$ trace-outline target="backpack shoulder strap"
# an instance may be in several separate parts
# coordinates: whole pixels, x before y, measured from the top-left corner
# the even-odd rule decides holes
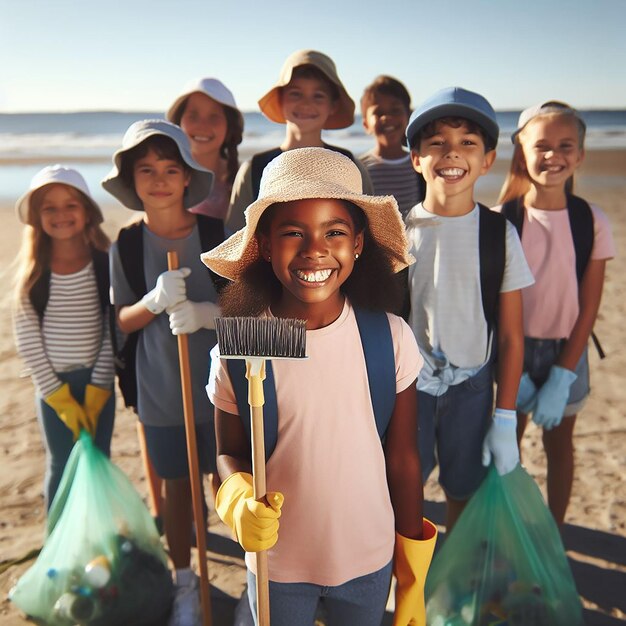
[[[385,312],[373,312],[355,308],[355,315],[363,348],[372,403],[378,434],[383,439],[392,415],[396,399],[395,358],[389,321]],[[265,459],[269,459],[276,445],[278,433],[278,412],[275,382],[270,360],[266,362],[266,378],[264,382],[264,391],[265,401],[263,413],[264,422]],[[248,438],[251,442],[251,419],[248,401],[248,384],[245,375],[245,359],[228,359],[226,365],[233,388],[240,417]]]
[[[266,370],[266,377],[263,384],[264,400],[263,412],[265,457],[266,461],[269,459],[276,445],[278,433],[278,412],[275,382],[271,361],[267,360],[265,364]],[[233,388],[240,417],[249,441],[251,442],[251,416],[248,401],[248,382],[246,378],[246,363],[244,359],[227,359],[226,365]]]
[[[567,202],[569,221],[573,241],[575,250],[576,262],[576,272],[579,285],[582,280],[591,255],[594,239],[594,223],[592,210],[588,203],[582,198],[572,195],[567,195]]]
[[[50,283],[51,274],[50,270],[45,270],[31,288],[29,292],[29,299],[41,323],[42,321],[49,297]]]
[[[197,214],[196,216],[201,245],[201,249],[204,253],[214,248],[225,240],[224,222],[218,218]],[[228,280],[220,276],[207,268],[208,272],[218,294],[228,282]]]
[[[483,309],[489,332],[493,329],[497,320],[497,307],[500,289],[502,282],[506,260],[506,219],[502,214],[492,211],[483,205],[479,205],[479,248],[480,270],[481,293]]]
[[[521,240],[524,218],[524,209],[522,201],[522,198],[517,198],[505,202],[502,206],[502,213],[515,227]]]
[[[110,281],[109,276],[108,253],[94,248],[92,248],[91,252],[101,309],[104,314],[110,304],[109,293]],[[50,270],[45,270],[32,287],[29,293],[29,299],[40,321],[43,319],[44,313],[49,299],[50,281],[51,274]]]
[[[352,161],[356,161],[356,160],[353,154],[350,150],[336,146],[328,144],[324,142],[322,146],[326,149],[334,151],[344,155],[351,159]]]
[[[380,438],[384,437],[395,406],[396,396],[395,359],[390,324],[386,313],[379,311],[370,311],[354,306],[355,315],[359,331],[365,359],[370,393],[377,428]]]
[[[143,222],[137,222],[126,227],[120,230],[117,241],[120,258],[123,270],[130,287],[135,293],[138,300],[147,293],[147,289],[144,272],[143,253]]]
[[[109,262],[109,253],[93,248],[92,253],[93,264],[102,313],[105,314],[110,305],[110,297],[109,293],[110,287]]]
[[[260,183],[263,171],[267,164],[282,153],[281,148],[275,148],[264,152],[256,154],[252,157],[251,166],[253,197],[255,199],[257,198],[260,190]]]

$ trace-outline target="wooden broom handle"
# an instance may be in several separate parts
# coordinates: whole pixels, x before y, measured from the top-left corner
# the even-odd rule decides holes
[[[252,435],[253,487],[254,491],[253,495],[256,500],[261,500],[265,498],[266,492],[265,454],[264,437],[263,406],[250,406],[252,419],[251,430]],[[257,621],[259,626],[270,626],[269,581],[267,551],[255,552],[257,573],[256,588],[257,610]]]
[[[187,445],[187,453],[189,468],[194,518],[196,530],[196,542],[200,574],[200,589],[203,626],[212,626],[210,593],[206,555],[206,548],[205,521],[203,513],[201,483],[198,460],[190,366],[189,360],[188,339],[187,335],[177,335],[184,417]],[[168,270],[178,269],[178,255],[176,251],[167,251]]]

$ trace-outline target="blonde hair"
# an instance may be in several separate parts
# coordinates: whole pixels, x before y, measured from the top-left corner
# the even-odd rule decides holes
[[[549,117],[562,117],[569,118],[577,127],[580,150],[584,147],[584,142],[586,129],[574,110],[568,109],[561,111],[552,109],[531,119],[515,136],[514,149],[510,168],[499,195],[498,203],[503,204],[511,200],[523,197],[530,189],[532,181],[529,177],[522,147],[521,138],[530,124],[537,119]],[[574,182],[574,174],[566,180],[565,189],[566,194],[573,194]]]
[[[23,230],[21,246],[16,261],[17,268],[14,281],[15,304],[19,306],[24,297],[29,297],[33,287],[43,274],[50,269],[52,245],[52,239],[41,228],[40,211],[47,192],[52,185],[61,184],[78,200],[82,203],[86,210],[87,222],[84,232],[86,242],[90,247],[106,252],[110,246],[110,240],[100,226],[101,214],[92,200],[78,189],[62,183],[51,183],[35,190],[30,197],[28,207],[27,223]]]

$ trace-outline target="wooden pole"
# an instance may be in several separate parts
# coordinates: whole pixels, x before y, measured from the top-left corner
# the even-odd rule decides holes
[[[264,435],[263,406],[251,406],[252,418],[252,423],[251,427],[253,455],[253,476],[254,498],[261,501],[266,495],[266,481]],[[269,581],[267,551],[256,552],[257,579],[256,583],[257,617],[258,626],[270,626]]]
[[[187,444],[187,452],[191,487],[194,518],[196,530],[196,538],[200,575],[200,585],[203,626],[212,626],[210,592],[206,554],[206,544],[205,523],[202,504],[202,493],[198,460],[190,366],[189,362],[188,339],[187,335],[178,335],[178,346],[184,416]],[[168,261],[168,268],[172,270],[178,268],[178,254],[174,251],[169,251],[167,255]]]

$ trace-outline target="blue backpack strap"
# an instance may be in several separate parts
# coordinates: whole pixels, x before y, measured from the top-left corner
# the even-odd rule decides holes
[[[265,459],[268,460],[276,446],[278,426],[278,413],[275,383],[271,361],[267,360],[266,365],[266,378],[263,385],[265,402],[263,409]],[[246,378],[246,363],[244,359],[227,359],[226,364],[228,372],[234,391],[239,414],[241,420],[249,441],[251,441],[251,423],[250,408],[248,402],[248,382]]]
[[[395,405],[396,396],[395,359],[392,336],[387,313],[369,311],[355,307],[354,310],[363,348],[372,403],[377,429],[381,439],[385,436]],[[264,425],[265,459],[269,459],[276,445],[278,433],[278,412],[275,383],[271,362],[269,359],[266,363],[266,377],[264,384],[265,403],[263,409]],[[251,440],[251,428],[250,411],[248,403],[248,382],[245,376],[245,359],[228,359],[226,365],[235,395],[238,411],[248,438]]]
[[[381,311],[369,311],[354,306],[355,315],[362,343],[366,366],[371,399],[378,433],[381,439],[385,436],[395,405],[396,397],[395,358],[391,330],[387,314]]]

